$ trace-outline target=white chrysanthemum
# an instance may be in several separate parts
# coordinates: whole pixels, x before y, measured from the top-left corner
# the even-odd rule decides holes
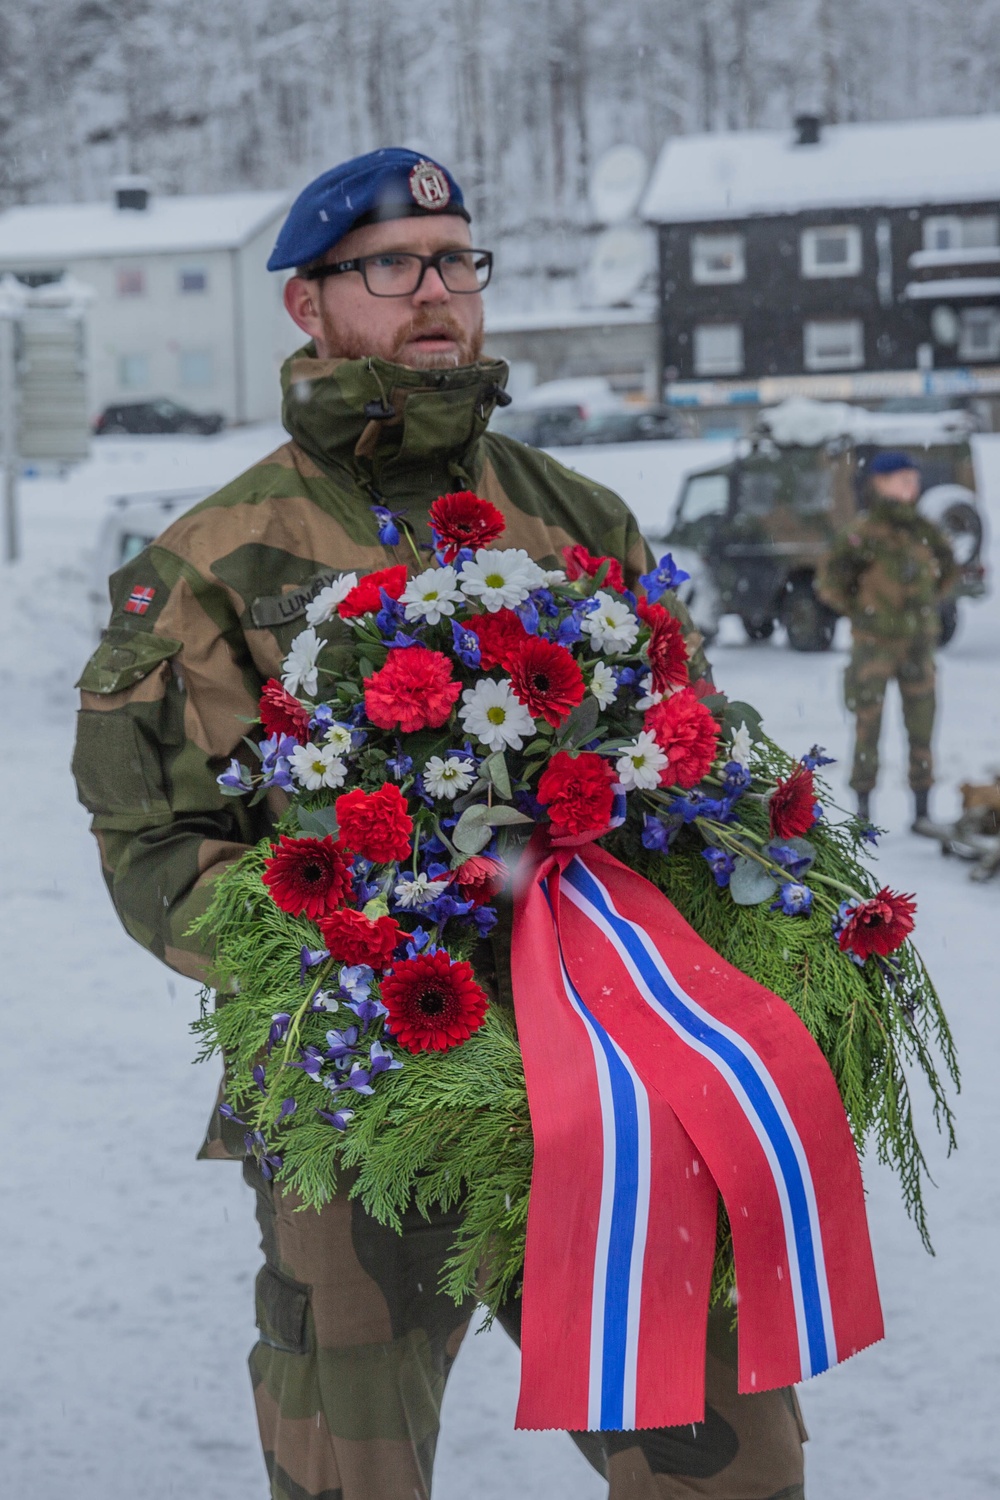
[[[297,782],[307,790],[314,791],[323,787],[334,788],[340,787],[346,779],[346,767],[331,744],[296,746],[289,759],[290,769]]]
[[[627,790],[651,790],[659,786],[660,774],[668,763],[668,757],[660,748],[654,735],[647,731],[641,731],[631,745],[626,747],[616,762],[616,769],[620,782]]]
[[[593,649],[613,655],[622,655],[635,645],[638,636],[639,622],[626,603],[603,591],[599,591],[595,596],[596,606],[583,615],[580,622],[582,630],[589,635]]]
[[[513,609],[527,598],[531,591],[541,585],[543,573],[523,549],[494,550],[477,549],[474,559],[463,564],[459,577],[460,587],[467,596],[479,598],[487,611],[493,613],[503,608]]]
[[[341,756],[349,754],[353,747],[353,735],[350,726],[339,723],[333,723],[328,729],[325,736],[326,744],[331,747],[336,755]]]
[[[509,679],[496,680],[482,679],[474,688],[465,690],[462,695],[463,706],[459,711],[459,716],[467,733],[474,736],[494,752],[508,748],[521,749],[525,738],[532,735],[535,727],[533,717],[514,695]]]
[[[408,909],[418,908],[430,904],[445,891],[450,883],[448,878],[432,880],[424,873],[419,873],[411,879],[399,881],[394,888],[394,896],[399,906]]]
[[[653,680],[652,673],[648,673],[640,679],[640,686],[644,694],[635,705],[638,710],[644,711],[660,703],[663,699],[663,693],[653,691]]]
[[[751,753],[751,742],[750,733],[745,722],[741,722],[740,727],[733,731],[730,758],[745,768],[749,766]]]
[[[453,800],[460,794],[470,789],[475,782],[476,774],[468,761],[451,756],[447,757],[432,756],[427,760],[423,773],[423,780],[425,788],[432,797]]]
[[[358,575],[354,572],[348,572],[324,587],[306,607],[306,618],[309,625],[314,626],[321,624],[332,618],[338,605],[358,582]]]
[[[314,629],[310,627],[296,636],[282,665],[282,683],[288,692],[296,696],[301,688],[310,698],[316,693],[318,680],[317,659],[324,643],[317,635]]]
[[[407,620],[425,620],[430,624],[437,624],[443,616],[454,615],[456,603],[463,602],[463,596],[457,585],[457,575],[454,568],[448,565],[428,569],[408,581],[400,600]]]
[[[560,569],[543,571],[539,587],[551,588],[566,582],[566,574],[564,570]]]
[[[599,707],[602,711],[617,699],[618,685],[611,668],[605,662],[598,662],[594,668],[590,684],[590,690],[598,701]]]

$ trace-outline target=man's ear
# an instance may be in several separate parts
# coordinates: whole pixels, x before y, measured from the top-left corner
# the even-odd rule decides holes
[[[314,341],[322,337],[322,322],[318,307],[318,288],[320,284],[298,276],[293,276],[286,283],[283,292],[284,305],[289,315],[299,328],[310,336]]]

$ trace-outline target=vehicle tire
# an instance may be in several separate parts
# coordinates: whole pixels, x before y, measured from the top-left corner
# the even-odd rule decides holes
[[[798,579],[787,584],[781,610],[781,622],[787,631],[789,647],[801,652],[816,652],[828,650],[832,644],[837,615],[817,599],[809,579]]]
[[[945,646],[952,640],[957,630],[959,619],[957,599],[951,598],[943,601],[939,606],[940,626],[939,646]]]
[[[750,641],[766,641],[772,637],[775,627],[774,619],[752,620],[747,617],[741,617],[743,627],[747,636]]]

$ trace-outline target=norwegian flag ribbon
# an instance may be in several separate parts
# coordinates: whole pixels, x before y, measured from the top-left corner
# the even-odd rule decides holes
[[[130,595],[124,606],[125,612],[142,615],[147,612],[155,596],[156,588],[149,586],[136,586],[132,590]]]
[[[732,1225],[738,1294],[739,1390],[751,1392],[784,1386],[818,1373],[883,1337],[858,1158],[836,1083],[814,1039],[786,1002],[726,962],[695,933],[661,892],[597,846],[549,848],[537,834],[525,854],[515,899],[512,977],[535,1149],[527,1232],[522,1315],[522,1372],[517,1427],[620,1431],[703,1420],[706,1322],[715,1244],[717,1193],[721,1193]]]

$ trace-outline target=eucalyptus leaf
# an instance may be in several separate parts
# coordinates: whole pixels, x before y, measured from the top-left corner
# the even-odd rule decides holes
[[[745,723],[752,742],[762,739],[762,715],[750,705],[740,701],[728,701],[722,709],[721,719],[724,736],[727,737],[740,728],[741,724]]]
[[[815,861],[817,856],[816,846],[802,837],[793,837],[785,839],[774,838],[770,842],[769,848],[786,848],[792,850],[802,859],[806,861],[800,873],[804,873]]]
[[[495,806],[484,809],[486,815],[485,820],[489,825],[494,826],[521,824],[529,824],[534,821],[531,817],[512,807],[506,806]]]
[[[598,723],[600,710],[597,700],[592,694],[588,694],[581,704],[574,708],[562,726],[556,738],[556,745],[565,750],[574,749],[594,738]]]
[[[742,906],[751,906],[760,904],[770,899],[777,890],[777,882],[754,860],[746,856],[738,856],[729,883],[730,892],[735,903]]]
[[[485,774],[490,780],[502,798],[509,800],[512,795],[511,782],[503,751],[497,751],[486,758],[481,767],[481,774]]]
[[[492,836],[491,828],[485,816],[490,810],[484,803],[478,803],[465,809],[451,835],[452,841],[456,849],[466,854],[476,854],[488,844]]]
[[[338,827],[335,810],[331,808],[326,808],[310,810],[298,806],[296,810],[301,832],[307,836],[322,838],[329,835],[335,837],[338,831]]]

